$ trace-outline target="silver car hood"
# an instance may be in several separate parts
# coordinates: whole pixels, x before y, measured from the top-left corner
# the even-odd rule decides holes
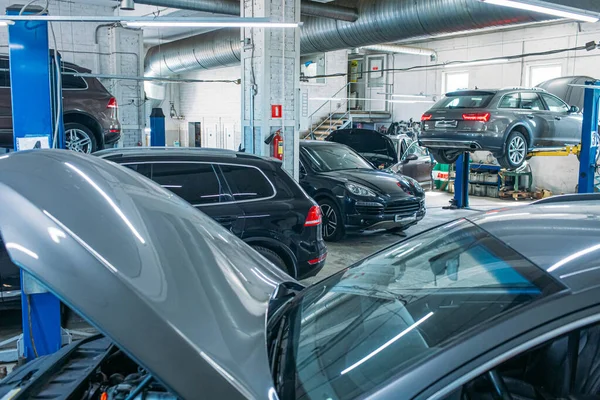
[[[266,345],[266,315],[269,301],[278,284],[293,280],[215,222],[180,199],[137,173],[102,159],[61,150],[34,150],[0,156],[0,232],[12,260],[40,280],[67,305],[79,312],[139,363],[182,398],[247,398],[276,399],[269,367]]]

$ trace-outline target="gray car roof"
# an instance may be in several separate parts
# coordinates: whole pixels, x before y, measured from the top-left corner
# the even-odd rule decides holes
[[[470,218],[469,219],[548,272],[574,291],[582,290],[600,284],[600,200],[560,202],[490,211]]]
[[[183,398],[194,399],[201,393],[205,398],[275,398],[266,349],[266,316],[269,300],[279,283],[293,280],[220,225],[159,185],[130,170],[99,158],[62,150],[32,150],[0,156],[0,232],[12,260],[43,282],[65,303],[78,311],[157,378]]]

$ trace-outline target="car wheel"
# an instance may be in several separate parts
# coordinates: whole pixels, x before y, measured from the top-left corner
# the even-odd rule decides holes
[[[506,169],[516,169],[523,165],[526,159],[528,152],[528,146],[526,138],[521,132],[513,131],[508,137],[506,144],[504,155],[498,158],[498,161],[501,166]]]
[[[252,246],[254,250],[255,250],[264,257],[276,266],[288,274],[289,272],[286,265],[284,260],[275,252],[267,248],[260,246]]]
[[[97,145],[95,137],[92,131],[84,125],[77,123],[67,123],[65,126],[65,140],[66,148],[70,150],[87,154],[90,154],[97,150]]]
[[[323,238],[325,241],[334,242],[341,240],[345,235],[342,215],[337,205],[332,200],[324,199],[318,202],[322,212],[322,220]]]
[[[443,164],[454,164],[457,160],[461,154],[460,152],[450,152],[446,150],[430,150],[431,154],[435,160],[437,162]]]

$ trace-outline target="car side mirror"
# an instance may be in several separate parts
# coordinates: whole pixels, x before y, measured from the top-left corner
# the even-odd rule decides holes
[[[415,154],[410,154],[403,160],[403,164],[406,164],[410,162],[410,161],[414,161],[418,160],[418,156]]]
[[[576,106],[572,105],[574,106],[571,106],[569,112],[572,113],[578,113],[580,112],[580,108]]]

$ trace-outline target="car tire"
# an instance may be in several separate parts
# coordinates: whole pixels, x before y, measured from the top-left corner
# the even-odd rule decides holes
[[[332,201],[328,199],[321,199],[318,203],[321,208],[322,214],[322,218],[323,240],[330,242],[335,242],[341,240],[345,235],[345,230],[342,213],[337,205]]]
[[[276,266],[285,272],[289,274],[289,272],[285,262],[278,254],[271,250],[267,248],[260,246],[252,246],[254,250],[255,250],[264,257]]]
[[[443,164],[454,164],[457,160],[461,154],[462,153],[458,152],[455,154],[448,153],[448,151],[446,150],[430,150],[431,155],[432,155],[436,162]]]
[[[528,145],[527,140],[521,132],[514,131],[509,134],[506,142],[504,155],[496,159],[502,168],[510,170],[516,169],[523,165],[527,158],[528,150]]]
[[[84,125],[79,123],[67,123],[64,125],[65,133],[65,140],[66,148],[70,150],[87,154],[90,154],[98,150],[95,136],[91,129]]]

